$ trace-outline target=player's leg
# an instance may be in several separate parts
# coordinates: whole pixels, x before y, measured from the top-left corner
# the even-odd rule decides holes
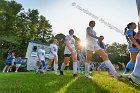
[[[76,51],[72,52],[71,56],[72,54],[73,66],[73,75],[74,77],[77,76],[77,61],[78,63],[77,58],[77,52]]]
[[[124,74],[130,73],[129,72],[131,69],[132,71],[135,65],[136,59],[136,55],[137,57],[138,52],[131,52],[130,55],[131,60],[130,61],[126,66],[126,68]]]
[[[3,72],[5,72],[8,67],[8,64],[5,64],[7,65],[3,68]]]
[[[129,79],[140,86],[140,54],[139,52],[136,59],[136,63],[134,69],[132,73],[129,77]]]
[[[119,74],[118,73],[115,69],[113,65],[109,59],[107,54],[106,54],[104,50],[100,49],[98,50],[96,50],[95,53],[99,55],[100,57],[101,55],[101,57],[105,63],[105,64],[107,67],[108,68],[109,68],[114,75],[114,77],[118,78],[122,76]]]
[[[63,75],[63,70],[64,70],[66,65],[70,62],[70,56],[72,55],[68,54],[65,54],[64,62],[62,63],[60,71],[60,75]]]
[[[57,76],[58,64],[58,57],[55,57],[54,60],[54,71]]]
[[[87,56],[85,64],[85,74],[87,78],[92,78],[94,77],[90,76],[90,64],[92,61],[92,57],[93,51],[87,50]]]
[[[97,70],[100,75],[101,69],[101,68],[105,67],[105,62],[102,62],[98,68],[97,69]]]

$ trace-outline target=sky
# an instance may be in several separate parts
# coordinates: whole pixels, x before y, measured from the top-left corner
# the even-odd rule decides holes
[[[105,38],[104,42],[107,44],[112,44],[113,42],[117,42],[123,44],[123,43],[127,43],[125,37],[114,29],[110,29],[107,25],[100,21],[99,19],[103,19],[106,22],[121,30],[122,34],[123,33],[124,29],[129,22],[133,22],[137,23],[138,21],[138,15],[136,5],[136,1],[134,0],[16,0],[17,2],[22,4],[22,5],[26,12],[29,8],[32,9],[38,9],[40,14],[41,15],[45,16],[49,22],[52,26],[53,33],[55,34],[62,33],[66,35],[68,34],[69,29],[74,29],[75,33],[75,35],[81,39],[83,41],[85,40],[86,34],[86,29],[88,26],[89,21],[94,20],[96,21],[96,25],[94,29],[97,33],[97,36],[103,35]],[[94,17],[87,14],[78,8],[76,7],[79,6],[83,9],[86,10],[94,15],[98,17],[98,19],[97,19]]]

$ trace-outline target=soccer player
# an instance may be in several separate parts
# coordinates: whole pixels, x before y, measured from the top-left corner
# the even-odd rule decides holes
[[[7,59],[8,61],[8,65],[7,72],[9,72],[12,67],[12,62],[15,57],[15,52],[13,51],[8,55]]]
[[[10,53],[10,49],[9,47],[4,55],[5,61],[6,66],[5,64],[5,67],[3,68],[3,72],[5,72],[8,66],[8,62],[7,58]]]
[[[38,57],[38,60],[41,64],[41,70],[45,75],[46,71],[46,67],[45,54],[45,46],[42,46],[40,50],[39,48],[37,55]],[[38,70],[36,68],[36,73],[38,73]]]
[[[18,57],[17,61],[16,59],[16,71],[14,72],[18,72],[19,67],[20,67],[22,62],[22,58],[21,57]]]
[[[90,76],[89,72],[90,68],[90,64],[92,61],[92,56],[93,52],[99,55],[100,57],[101,55],[101,57],[105,63],[106,66],[110,69],[114,76],[114,77],[118,78],[122,77],[115,69],[108,57],[108,56],[104,50],[98,45],[97,40],[101,38],[99,37],[97,37],[96,34],[95,30],[93,29],[95,26],[95,21],[90,21],[89,23],[89,27],[87,27],[86,31],[87,35],[86,33],[87,47],[86,45],[87,52],[87,62],[85,64],[85,71],[86,75],[84,75],[88,78],[92,78],[94,77]]]
[[[69,36],[68,34],[65,38],[65,46],[66,44],[65,48],[64,53],[65,56],[64,61],[61,66],[60,73],[60,75],[63,75],[63,70],[64,70],[66,65],[70,62],[70,57],[72,57],[73,63],[73,76],[76,77],[77,75],[77,53],[75,47],[75,39],[73,38],[74,32],[74,30],[72,29],[69,30]]]
[[[139,85],[140,87],[140,52],[136,55],[136,62],[133,72],[130,74],[129,79],[133,82]],[[137,34],[136,33],[135,38],[140,38],[140,0],[136,0],[138,13],[139,18],[138,29],[139,30]],[[134,39],[132,39],[134,43],[135,44],[136,44],[135,46],[137,47],[139,51],[140,51],[140,47],[137,43],[137,41],[136,43]],[[136,26],[134,26],[134,28],[132,30],[136,28]],[[132,37],[133,36],[129,37],[132,38]],[[139,44],[140,44],[140,43],[139,42]]]
[[[58,45],[57,47],[58,42],[57,39],[54,39],[53,43],[51,44],[50,45],[50,52],[49,65],[48,67],[51,67],[53,60],[54,62],[54,72],[57,76],[58,64],[58,54],[57,56],[58,49]]]
[[[136,29],[136,24],[132,22],[130,23],[129,23],[125,29],[125,33],[124,33],[126,37],[128,44],[128,50],[130,54],[130,61],[126,66],[126,68],[124,74],[128,74],[131,69],[132,71],[135,65],[136,59],[136,57],[139,51],[140,46],[139,45],[137,41],[134,36],[136,35],[136,32],[134,32],[134,29]]]

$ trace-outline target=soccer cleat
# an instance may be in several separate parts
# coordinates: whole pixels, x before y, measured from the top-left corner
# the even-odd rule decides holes
[[[16,70],[15,72],[17,72]]]
[[[138,85],[139,87],[140,85],[140,77],[135,76],[132,74],[128,76],[129,80]]]
[[[118,73],[117,73],[113,75],[115,76],[114,77],[119,79],[120,78],[124,77],[120,74]]]
[[[60,70],[60,75],[65,75],[62,73],[64,72]]]
[[[128,73],[126,74],[122,74],[122,77],[126,78],[131,74]]]
[[[93,79],[93,77],[88,74],[86,74],[85,77],[91,79]]]
[[[100,74],[101,70],[100,68],[97,68],[98,74]]]
[[[77,74],[73,74],[73,77],[77,77],[78,75]]]

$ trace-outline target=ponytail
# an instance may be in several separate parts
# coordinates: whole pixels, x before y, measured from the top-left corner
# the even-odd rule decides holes
[[[124,31],[124,35],[125,35],[128,28],[127,26]]]
[[[129,23],[125,29],[124,34],[125,36],[126,31],[131,28],[129,27],[136,23],[132,22],[130,23]]]

